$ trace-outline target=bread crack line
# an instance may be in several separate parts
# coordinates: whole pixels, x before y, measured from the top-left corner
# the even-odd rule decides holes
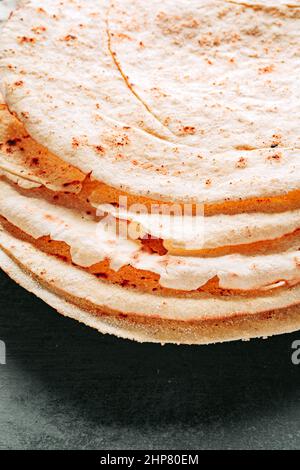
[[[154,133],[146,132],[151,135],[170,143],[178,143],[178,136],[171,131],[163,122],[151,109],[142,99],[138,94],[131,86],[128,79],[122,69],[121,65],[117,59],[116,55],[112,49],[111,42],[111,33],[109,27],[109,11],[106,20],[106,26],[107,24],[106,30],[108,42],[108,49],[113,61],[119,72],[126,85],[129,90],[133,95],[143,106],[150,115],[164,128],[174,137],[174,140],[168,139]]]
[[[277,2],[274,0],[274,3],[272,4],[265,5],[265,2],[256,2],[252,4],[250,2],[239,0],[221,0],[225,3],[226,3],[243,6],[243,7],[247,8],[251,8],[255,10],[261,9],[262,10],[278,9],[282,8],[295,9],[300,8],[300,5],[290,2],[281,3]]]

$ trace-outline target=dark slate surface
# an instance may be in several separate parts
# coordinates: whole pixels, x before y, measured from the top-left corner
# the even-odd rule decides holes
[[[7,366],[0,366],[0,448],[19,449],[196,449],[297,449],[300,443],[300,405],[299,400],[300,366],[291,365],[291,341],[300,338],[300,334],[286,335],[272,339],[205,347],[184,347],[149,345],[140,345],[100,335],[96,332],[58,315],[46,305],[11,282],[4,274],[0,274],[0,338],[7,343]]]

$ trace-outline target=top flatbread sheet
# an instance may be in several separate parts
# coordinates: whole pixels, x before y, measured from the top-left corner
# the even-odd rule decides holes
[[[284,194],[300,189],[299,128],[300,123],[299,52],[300,26],[300,2],[175,0],[145,2],[141,0],[126,0],[111,2],[104,0],[30,0],[17,10],[4,28],[0,43],[1,88],[8,106],[24,123],[31,136],[59,157],[100,181],[130,193],[162,200],[207,203]]]

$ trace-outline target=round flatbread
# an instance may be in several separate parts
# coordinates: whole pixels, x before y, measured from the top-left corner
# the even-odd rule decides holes
[[[299,73],[298,48],[300,33],[299,23],[300,13],[299,2],[275,2],[181,1],[151,2],[135,1],[53,0],[31,0],[16,11],[5,27],[0,47],[2,90],[9,107],[24,123],[32,137],[62,159],[110,186],[156,199],[209,203],[263,196],[281,195],[300,188],[299,130],[300,118],[298,77]]]

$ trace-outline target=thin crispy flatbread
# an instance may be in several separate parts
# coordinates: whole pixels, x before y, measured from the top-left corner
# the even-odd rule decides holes
[[[23,121],[31,136],[56,155],[98,180],[118,189],[156,199],[206,203],[285,194],[300,189],[299,128],[299,64],[296,58],[300,34],[298,25],[300,10],[297,2],[290,4],[271,2],[251,3],[215,1],[145,2],[114,2],[114,8],[109,1],[79,0],[30,0],[14,14],[5,27],[0,46],[2,90],[10,109]],[[177,70],[178,58],[183,60],[181,69]],[[190,107],[186,113],[182,113],[182,105]],[[144,79],[143,70],[147,70],[149,80]],[[252,48],[243,47],[251,40]],[[156,73],[158,65],[162,73]],[[136,80],[131,79],[137,71]]]
[[[159,205],[157,212],[150,213],[147,209],[139,204],[135,205],[136,210],[119,208],[109,204],[97,205],[97,214],[108,214],[116,219],[130,222],[128,229],[128,233],[137,238],[142,238],[149,235],[162,239],[165,247],[170,254],[189,255],[201,255],[205,250],[223,247],[234,246],[276,239],[293,232],[300,228],[300,210],[272,213],[255,212],[230,215],[221,214],[209,217],[202,216],[203,214],[192,216],[181,211],[179,207],[175,206],[175,213],[171,212],[167,206],[164,213]]]
[[[210,314],[199,319],[201,302],[195,303],[188,299],[181,308],[179,299],[160,299],[155,296],[129,293],[127,290],[101,283],[92,294],[101,297],[100,306],[92,308],[90,302],[75,297],[81,289],[76,291],[76,283],[86,279],[73,267],[64,270],[63,263],[40,252],[1,231],[0,236],[0,265],[13,279],[25,288],[39,297],[65,316],[75,319],[102,332],[142,342],[204,344],[280,334],[294,331],[300,328],[299,289],[292,289],[285,298],[274,302],[266,300],[260,301],[255,314],[255,299],[246,306],[243,299],[240,312],[238,305],[239,301],[232,301],[234,313],[227,318],[224,314],[227,304],[223,301],[222,309],[210,299]],[[71,290],[65,298],[55,287],[59,275],[63,276],[68,275],[60,284],[66,291]],[[136,314],[138,306],[153,314],[147,319]],[[198,320],[188,321],[188,315],[196,308]],[[181,320],[170,320],[170,312],[173,318],[178,313]],[[288,303],[289,307],[282,307]]]
[[[89,267],[107,259],[111,267],[115,272],[129,265],[139,271],[145,271],[158,274],[160,286],[172,289],[191,291],[203,286],[209,281],[217,277],[221,288],[227,289],[252,290],[273,288],[279,281],[279,286],[300,282],[299,231],[278,241],[274,246],[259,253],[251,253],[247,255],[236,253],[230,255],[211,257],[184,257],[167,255],[150,254],[144,251],[138,242],[129,240],[127,236],[123,237],[117,233],[114,226],[107,225],[106,220],[98,222],[88,219],[77,211],[57,206],[41,199],[29,198],[22,195],[7,183],[0,181],[0,193],[1,199],[0,214],[11,223],[35,239],[48,236],[53,240],[63,242],[70,247],[71,258],[78,266]]]

